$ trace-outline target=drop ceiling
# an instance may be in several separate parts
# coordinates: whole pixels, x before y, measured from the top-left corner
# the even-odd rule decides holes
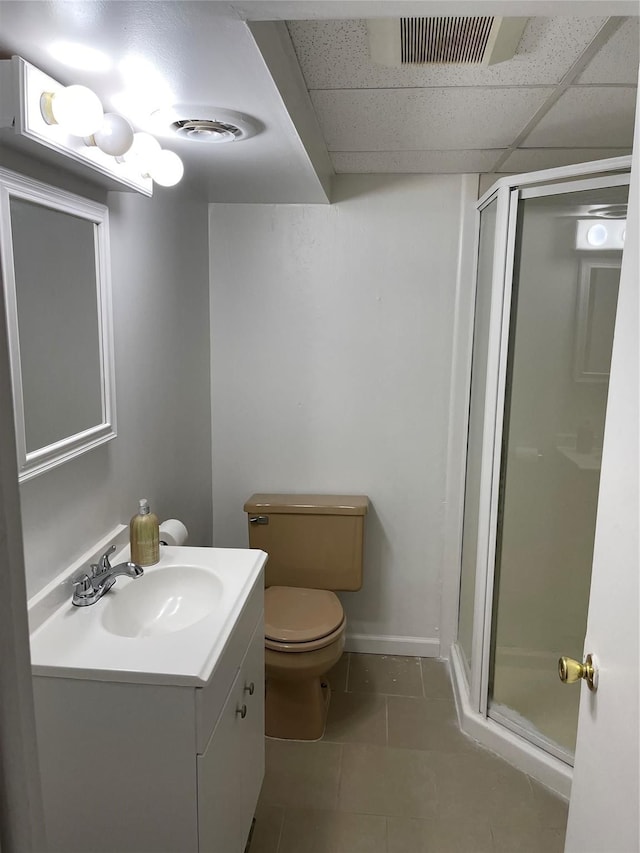
[[[492,66],[432,65],[387,68],[373,63],[369,56],[366,24],[363,20],[289,21],[288,27],[336,172],[497,172],[529,170],[630,153],[632,141],[638,64],[638,18],[547,17],[530,19],[513,59]]]
[[[422,14],[481,14],[488,3],[440,2],[329,2],[273,0],[269,2],[145,2],[0,0],[0,57],[17,53],[63,83],[81,82],[97,91],[107,109],[128,112],[137,129],[144,129],[146,112],[179,103],[219,107],[243,112],[259,122],[262,132],[242,141],[219,146],[167,137],[161,144],[178,152],[185,162],[185,181],[190,190],[220,202],[327,202],[331,172],[502,172],[523,171],[629,153],[631,149],[639,50],[637,3],[522,0],[499,4],[505,13],[530,17],[514,59],[491,67],[413,66],[393,70],[370,62],[364,18]],[[62,39],[99,49],[109,58],[108,69],[73,69],[50,53],[51,44]],[[142,112],[132,102],[123,110],[127,86],[144,95],[146,74],[150,82]]]

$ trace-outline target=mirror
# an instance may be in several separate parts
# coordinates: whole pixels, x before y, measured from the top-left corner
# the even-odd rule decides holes
[[[590,259],[581,261],[580,267],[576,322],[575,353],[575,380],[581,382],[608,382],[617,306],[621,261],[616,259]]]
[[[108,240],[108,211],[104,206],[0,168],[0,248],[8,329],[20,482],[30,479],[116,436]]]

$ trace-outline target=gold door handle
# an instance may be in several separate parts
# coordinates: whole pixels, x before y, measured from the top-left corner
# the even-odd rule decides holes
[[[590,690],[596,691],[598,684],[598,669],[596,660],[592,654],[587,654],[584,664],[569,657],[561,657],[558,662],[558,671],[559,677],[562,682],[567,684],[574,683],[582,679],[586,680]]]

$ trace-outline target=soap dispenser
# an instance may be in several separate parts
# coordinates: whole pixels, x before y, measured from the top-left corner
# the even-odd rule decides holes
[[[130,519],[130,541],[131,561],[141,566],[151,566],[159,561],[159,523],[156,515],[151,513],[148,500],[144,498],[139,500],[139,512]]]

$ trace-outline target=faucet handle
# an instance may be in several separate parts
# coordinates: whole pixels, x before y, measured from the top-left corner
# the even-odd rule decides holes
[[[71,581],[75,592],[80,593],[86,592],[92,589],[91,579],[88,574],[84,573],[79,575]]]
[[[110,570],[111,566],[109,558],[116,551],[117,547],[114,543],[101,556],[97,564],[91,564],[92,572],[94,576],[99,573]]]
[[[91,598],[94,593],[93,585],[91,579],[87,573],[78,576],[72,580],[73,588],[73,594],[72,603],[78,605],[91,603]]]

